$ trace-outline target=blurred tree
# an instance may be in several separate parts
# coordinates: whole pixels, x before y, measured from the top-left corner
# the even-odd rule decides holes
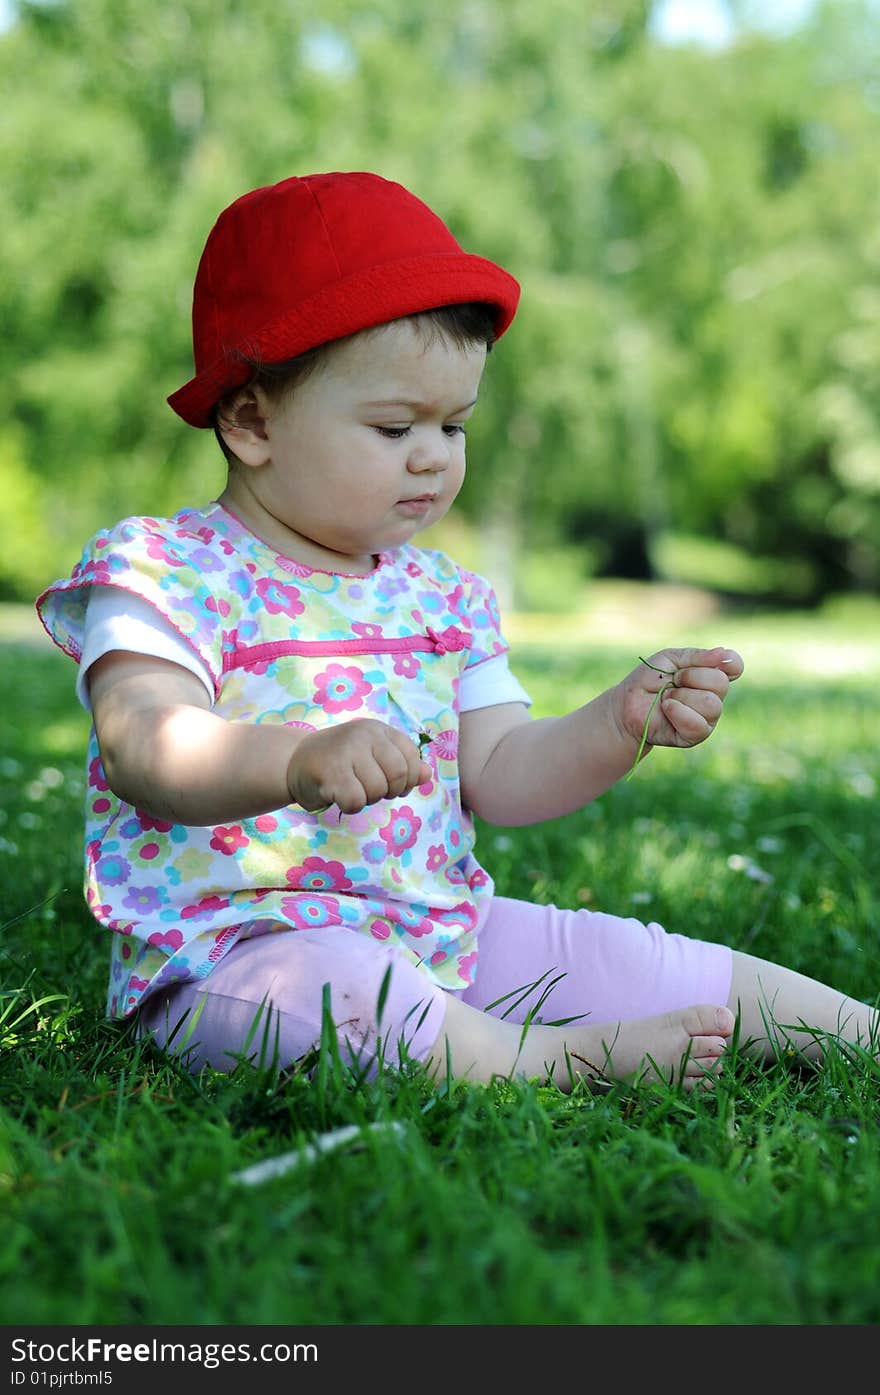
[[[42,581],[68,568],[91,531],[129,512],[165,512],[221,489],[223,466],[211,436],[183,426],[163,401],[190,374],[189,311],[193,273],[208,229],[221,208],[246,189],[308,170],[367,168],[401,180],[441,213],[465,245],[500,261],[523,282],[523,303],[514,328],[493,355],[469,444],[471,467],[460,505],[499,560],[524,544],[579,547],[585,568],[643,574],[672,554],[662,545],[672,532],[712,536],[762,558],[762,586],[790,599],[812,599],[833,588],[880,585],[876,147],[878,134],[876,8],[867,0],[826,0],[806,26],[786,36],[749,33],[722,51],[665,46],[652,36],[648,0],[446,0],[327,0],[318,7],[303,0],[172,0],[21,0],[18,20],[0,39],[0,72],[4,93],[0,169],[13,215],[0,224],[0,359],[12,411],[0,444],[0,474],[15,508],[0,515],[0,594],[31,597],[37,570],[22,562],[22,539],[43,565]]]

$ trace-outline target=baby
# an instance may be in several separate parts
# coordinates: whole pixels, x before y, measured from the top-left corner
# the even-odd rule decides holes
[[[211,229],[196,276],[193,310],[195,376],[168,400],[185,422],[217,433],[229,470],[220,498],[165,518],[131,517],[94,536],[71,576],[52,585],[37,602],[49,635],[79,663],[79,697],[93,713],[87,798],[86,894],[95,919],[113,932],[108,1014],[134,1015],[160,1046],[185,1052],[190,1067],[228,1069],[268,1038],[283,1066],[303,1057],[320,1039],[326,989],[341,1051],[367,1068],[416,1058],[442,1079],[448,1071],[485,1082],[497,1073],[550,1077],[566,1090],[577,1077],[635,1079],[658,1074],[690,1088],[712,1086],[736,1025],[752,1051],[771,1055],[781,1038],[812,1058],[822,1054],[824,1033],[865,1042],[878,1026],[873,1010],[784,967],[634,919],[503,898],[476,856],[473,815],[502,826],[553,819],[598,798],[656,745],[688,748],[710,737],[743,661],[727,648],[662,648],[605,692],[568,714],[532,720],[528,695],[511,670],[491,584],[414,538],[446,514],[464,482],[466,425],[476,407],[487,356],[515,318],[520,286],[502,267],[463,250],[443,221],[403,186],[367,172],[292,177],[237,198]]]

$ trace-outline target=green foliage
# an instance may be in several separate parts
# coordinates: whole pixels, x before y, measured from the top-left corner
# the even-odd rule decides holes
[[[312,169],[369,168],[404,181],[442,213],[464,244],[504,263],[523,282],[522,312],[494,356],[470,441],[471,468],[459,509],[503,536],[506,551],[562,541],[589,547],[600,570],[627,574],[650,568],[654,538],[667,531],[705,535],[791,568],[778,594],[812,599],[834,589],[876,590],[880,577],[880,418],[876,152],[880,125],[874,93],[879,41],[868,0],[827,0],[800,30],[771,36],[747,30],[722,51],[662,45],[652,34],[648,0],[550,0],[538,7],[526,0],[337,0],[318,6],[223,0],[56,0],[19,5],[19,19],[0,39],[4,99],[0,164],[9,209],[0,232],[0,361],[16,434],[4,457],[22,478],[19,535],[43,561],[43,583],[75,562],[82,541],[99,526],[131,512],[167,512],[222,488],[222,464],[211,437],[182,426],[163,399],[190,375],[189,307],[196,260],[216,213],[246,188]],[[31,598],[34,568],[8,558],[0,575],[0,594]],[[32,478],[41,482],[42,518],[30,505]]]

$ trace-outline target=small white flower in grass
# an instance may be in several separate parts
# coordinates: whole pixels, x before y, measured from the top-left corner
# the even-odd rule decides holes
[[[727,858],[727,865],[731,870],[743,872],[750,880],[765,884],[772,884],[775,880],[773,876],[760,867],[750,859],[740,854],[733,854]]]

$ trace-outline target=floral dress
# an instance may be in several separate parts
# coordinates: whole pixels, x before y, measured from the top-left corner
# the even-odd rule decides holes
[[[215,713],[229,720],[317,729],[369,716],[387,722],[417,740],[422,731],[432,738],[424,753],[432,778],[400,799],[381,801],[351,816],[333,807],[315,814],[290,805],[233,823],[196,827],[160,820],[114,796],[105,779],[94,728],[89,736],[84,891],[93,916],[113,933],[107,1012],[115,1018],[130,1015],[147,995],[174,982],[203,978],[242,937],[334,925],[395,943],[441,987],[462,989],[474,981],[479,927],[487,917],[494,887],[473,856],[473,824],[461,804],[457,765],[459,684],[463,670],[505,652],[493,591],[487,582],[441,553],[408,545],[381,555],[371,575],[351,576],[312,569],[276,553],[219,504],[183,510],[169,519],[129,518],[91,538],[70,577],[54,583],[36,602],[41,619],[54,642],[79,662],[90,586],[117,586],[149,603],[193,649],[213,679]]]

